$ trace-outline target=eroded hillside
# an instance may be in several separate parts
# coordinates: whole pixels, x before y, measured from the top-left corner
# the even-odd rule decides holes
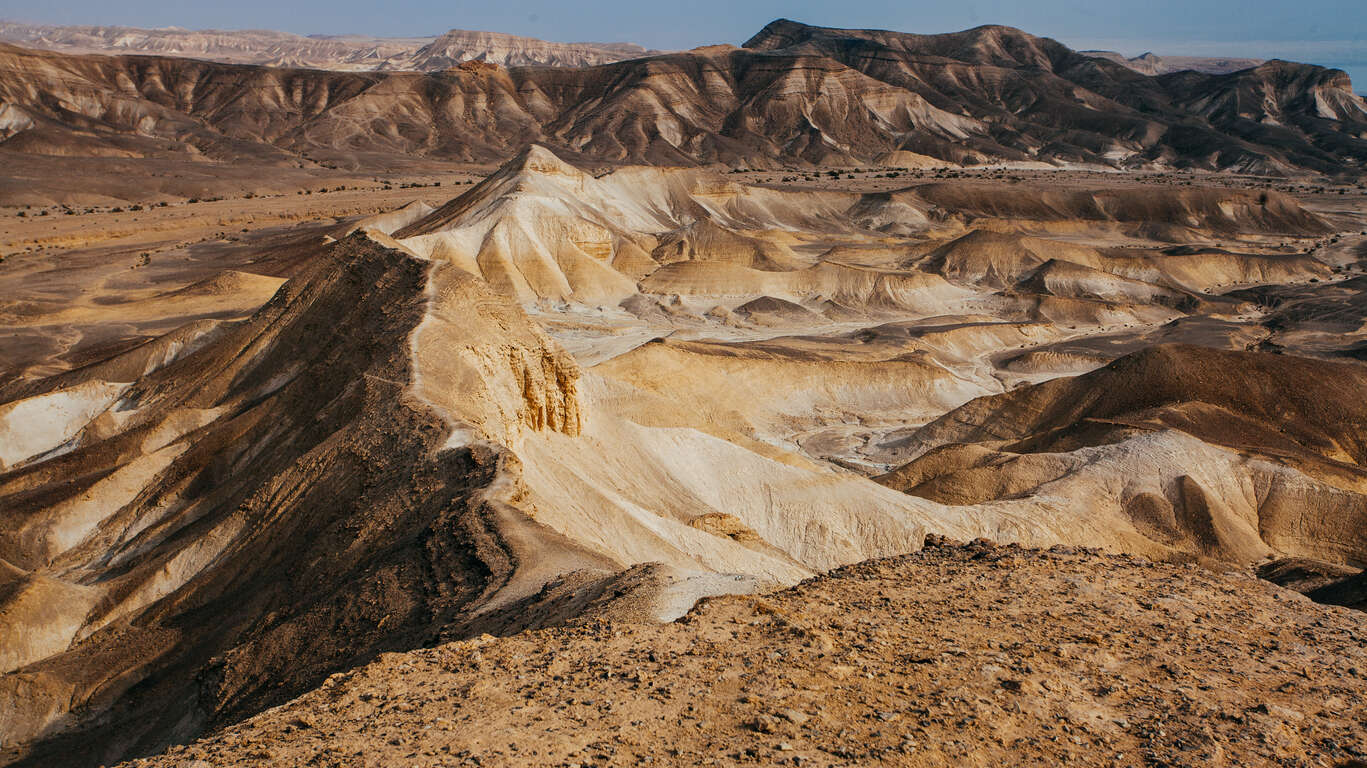
[[[1367,158],[1367,107],[1342,71],[1278,61],[1221,76],[1188,71],[1153,77],[1012,28],[990,26],[941,35],[819,28],[780,19],[739,47],[713,46],[580,68],[474,66],[433,73],[353,73],[259,67],[141,56],[77,56],[0,47],[0,149],[31,154],[160,158],[184,156],[293,165],[307,159],[352,168],[371,168],[405,155],[464,161],[502,161],[533,140],[597,162],[766,167],[903,163],[908,158],[955,164],[991,163],[1221,169],[1283,174],[1299,171],[1354,175]],[[459,34],[423,48],[425,58],[445,67],[465,50]]]
[[[7,763],[107,764],[183,742],[288,700],[383,653],[597,617],[675,619],[703,595],[749,593],[797,583],[836,566],[915,551],[929,532],[1038,546],[1081,545],[1234,571],[1297,557],[1345,578],[1367,563],[1359,408],[1361,328],[1351,323],[1362,278],[1358,213],[1264,190],[1058,178],[1049,184],[935,180],[880,191],[749,184],[704,168],[629,167],[595,175],[535,144],[457,197],[244,243],[230,270],[190,280],[191,264],[162,272],[165,285],[128,294],[129,280],[110,270],[72,270],[80,301],[0,304],[30,334],[99,334],[110,354],[5,372],[0,393],[0,640],[0,729]],[[60,267],[23,255],[0,272],[30,281]],[[1234,754],[1265,754],[1231,736],[1209,736]],[[1117,751],[1154,739],[1120,732]],[[1023,568],[1039,558],[1010,553]]]

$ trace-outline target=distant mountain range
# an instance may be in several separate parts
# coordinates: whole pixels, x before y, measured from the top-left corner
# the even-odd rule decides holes
[[[223,62],[328,69],[347,71],[390,70],[439,71],[473,58],[505,66],[593,66],[647,55],[654,52],[633,43],[559,43],[507,34],[453,29],[441,36],[390,38],[355,35],[301,35],[265,30],[190,30],[174,27],[151,29],[120,26],[42,25],[0,21],[0,41],[22,46],[69,53],[169,55]],[[1115,51],[1091,50],[1080,53],[1114,61],[1144,74],[1159,75],[1185,70],[1214,74],[1224,74],[1260,65],[1264,60],[1249,58],[1141,55],[1129,58]]]
[[[487,61],[516,63],[535,57],[514,38],[454,33],[421,46],[410,58],[433,72],[347,72],[251,67],[166,57],[73,55],[0,47],[0,148],[31,153],[144,156],[184,151],[212,159],[297,163],[302,155],[355,169],[380,158],[400,155],[485,162],[505,159],[533,141],[594,161],[687,165],[717,162],[735,166],[856,165],[918,155],[949,164],[1038,163],[1119,167],[1230,169],[1257,172],[1356,172],[1367,160],[1367,102],[1355,95],[1344,71],[1274,60],[1224,75],[1187,71],[1153,75],[1009,27],[989,26],[940,35],[824,28],[779,19],[739,47],[716,46],[571,69],[540,66],[450,68],[463,58],[462,40],[477,42]],[[592,64],[587,53],[568,46],[559,62]],[[391,61],[392,55],[373,47],[367,55]]]
[[[1120,53],[1113,51],[1085,50],[1080,54],[1111,60],[1147,75],[1159,75],[1188,70],[1211,74],[1226,74],[1259,66],[1265,60],[1250,58],[1175,56],[1160,56],[1148,51],[1136,57],[1127,57]]]
[[[0,42],[72,54],[143,54],[185,57],[228,63],[354,71],[393,70],[439,71],[465,60],[481,60],[505,66],[592,66],[645,55],[648,49],[629,43],[559,43],[499,33],[453,30],[437,37],[385,38],[360,35],[326,36],[303,36],[268,30],[219,31],[172,28],[150,29],[116,26],[58,26],[0,22]]]
[[[504,66],[551,66],[574,67],[594,66],[644,56],[654,52],[641,46],[629,43],[559,43],[500,33],[451,30],[415,52],[405,66],[394,64],[393,68],[407,68],[422,71],[439,71],[471,59],[485,61]]]

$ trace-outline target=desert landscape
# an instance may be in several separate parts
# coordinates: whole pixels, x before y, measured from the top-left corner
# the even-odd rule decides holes
[[[1007,26],[928,34],[819,27],[778,19],[744,43],[674,51],[463,32],[413,39],[3,24],[0,47],[0,764],[17,766],[424,765],[1367,765],[1367,116],[1345,72],[1295,62],[1083,53]]]

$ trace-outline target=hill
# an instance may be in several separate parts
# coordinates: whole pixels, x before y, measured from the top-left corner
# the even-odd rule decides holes
[[[1367,413],[1356,393],[1367,387],[1367,369],[1357,365],[1270,354],[1162,344],[1127,355],[1095,371],[974,400],[888,444],[888,449],[916,457],[879,480],[911,494],[958,505],[1047,494],[1087,497],[1094,512],[1109,509],[1154,540],[1194,558],[1255,560],[1276,550],[1294,556],[1361,563],[1367,550],[1367,445],[1363,441]]]
[[[740,48],[720,47],[648,56],[587,68],[479,67],[428,74],[318,71],[244,66],[155,57],[84,57],[0,47],[1,151],[156,158],[183,152],[210,159],[293,164],[303,159],[361,168],[382,158],[414,155],[462,161],[503,160],[531,141],[594,161],[689,165],[717,162],[754,167],[869,164],[879,157],[922,156],[949,163],[1038,162],[1116,167],[1199,168],[1285,173],[1303,170],[1353,174],[1367,158],[1367,107],[1342,71],[1277,61],[1223,76],[1186,71],[1154,78],[1008,27],[984,27],[944,36],[829,29],[776,20]],[[424,54],[444,69],[458,56],[437,42]]]

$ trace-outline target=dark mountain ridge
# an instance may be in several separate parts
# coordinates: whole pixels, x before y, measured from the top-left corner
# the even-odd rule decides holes
[[[152,157],[184,151],[219,160],[252,159],[295,164],[302,155],[359,169],[387,156],[416,155],[460,161],[501,161],[532,141],[593,161],[692,165],[713,162],[754,167],[867,164],[895,149],[916,152],[951,163],[1034,162],[1120,167],[1174,167],[1271,172],[1354,173],[1367,158],[1367,107],[1342,71],[1277,61],[1222,76],[1186,71],[1154,77],[1011,28],[992,26],[939,35],[820,28],[783,20],[773,22],[739,49],[719,46],[576,69],[543,67],[477,68],[436,73],[344,72],[260,67],[147,56],[72,56],[0,46],[0,149],[41,154]]]

